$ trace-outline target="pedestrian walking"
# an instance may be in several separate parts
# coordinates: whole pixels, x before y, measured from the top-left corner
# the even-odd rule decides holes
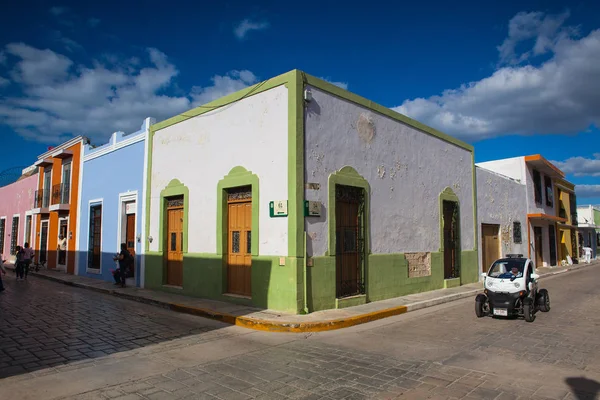
[[[121,287],[125,288],[125,285],[128,269],[133,263],[133,257],[127,249],[126,243],[121,244],[121,252],[112,259],[119,262],[119,267],[118,271],[115,271],[115,280],[117,280],[116,276],[117,272],[120,279]]]
[[[17,276],[17,281],[19,280],[23,280],[23,273],[24,275],[23,266],[23,258],[24,254],[22,249],[21,246],[16,246],[15,261],[15,269]]]
[[[5,260],[0,259],[0,292],[3,292],[5,289],[3,285],[2,276],[2,275],[6,275],[6,270],[3,265]]]
[[[27,241],[24,245],[23,252],[23,267],[25,280],[27,280],[29,269],[35,254],[34,250],[31,248],[28,242]]]

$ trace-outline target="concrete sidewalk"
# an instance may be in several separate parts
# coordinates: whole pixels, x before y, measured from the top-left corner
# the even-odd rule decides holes
[[[365,304],[353,307],[314,312],[306,315],[297,315],[233,304],[214,300],[191,297],[132,287],[121,288],[110,282],[74,275],[69,275],[59,271],[43,270],[38,272],[30,271],[30,275],[81,288],[92,290],[126,299],[162,307],[175,311],[208,318],[251,329],[276,332],[315,332],[340,329],[453,301],[474,296],[483,289],[480,282],[454,288],[434,290]],[[538,268],[538,272],[543,278],[573,270],[600,265],[600,261],[594,261],[589,264],[577,264],[564,267]],[[7,265],[8,269],[12,269],[12,265]]]

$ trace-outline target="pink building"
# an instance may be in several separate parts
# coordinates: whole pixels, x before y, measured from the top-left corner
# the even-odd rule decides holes
[[[38,183],[37,168],[30,167],[23,170],[23,175],[15,182],[11,184],[0,188],[0,256],[3,260],[14,261],[14,250],[17,245],[22,245],[26,242],[33,243],[32,239],[35,234],[32,230],[34,226],[31,212],[34,202],[34,196]]]

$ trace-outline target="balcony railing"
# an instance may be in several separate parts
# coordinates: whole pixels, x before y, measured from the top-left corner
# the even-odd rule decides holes
[[[52,191],[52,205],[59,204],[69,204],[69,199],[70,189],[68,183],[60,183],[62,184],[57,184],[53,186]]]
[[[45,208],[49,207],[50,199],[50,192],[47,190],[36,190],[34,196],[34,208]]]

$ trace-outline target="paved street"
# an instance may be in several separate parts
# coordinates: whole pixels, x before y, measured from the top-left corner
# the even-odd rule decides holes
[[[64,364],[74,361],[100,357],[179,337],[205,332],[209,329],[201,320],[188,318],[154,307],[108,297],[101,294],[29,277],[27,282],[17,282],[10,271],[3,279],[7,290],[0,295],[0,378]]]
[[[0,399],[68,398],[73,399],[298,399],[459,399],[596,399],[600,390],[600,316],[594,311],[600,308],[600,267],[591,267],[543,279],[540,285],[549,289],[552,302],[551,313],[538,313],[534,322],[475,317],[473,299],[462,300],[342,330],[309,334],[279,334],[253,331],[190,316],[180,315],[157,308],[40,280],[27,283],[8,282],[9,292],[0,295],[2,318],[0,326],[3,362],[27,369],[27,363],[15,363],[26,350],[31,361],[41,363],[51,350],[62,358],[59,365],[27,375],[21,374],[0,380]],[[65,353],[74,349],[69,339],[77,339],[86,351],[75,348],[85,359],[70,363]],[[3,375],[16,373],[14,369],[1,363]],[[36,339],[17,347],[19,336]],[[18,305],[24,310],[24,319],[19,316]],[[95,351],[114,354],[105,356]]]

